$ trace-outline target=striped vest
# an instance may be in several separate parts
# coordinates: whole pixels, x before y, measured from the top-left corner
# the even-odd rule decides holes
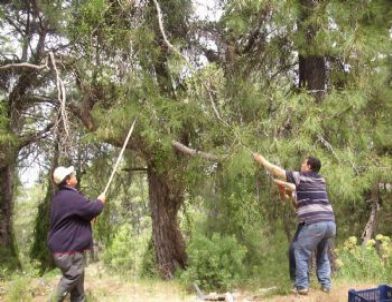
[[[324,178],[315,172],[306,172],[286,171],[286,175],[288,182],[294,183],[296,186],[297,206],[298,204],[297,213],[299,222],[309,224],[324,221],[335,221],[334,213],[331,205],[329,201],[326,189],[326,183]]]

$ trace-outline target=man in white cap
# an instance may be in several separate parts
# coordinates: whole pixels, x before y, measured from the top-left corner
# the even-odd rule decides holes
[[[77,180],[74,166],[66,167],[60,167],[55,168],[53,175],[53,179],[59,189],[53,198],[51,203],[50,226],[48,237],[48,244],[49,248],[52,253],[56,266],[60,268],[62,272],[62,276],[55,292],[50,301],[63,301],[69,293],[72,302],[85,301],[84,286],[84,274],[85,262],[84,251],[92,249],[93,244],[92,235],[91,221],[102,212],[106,199],[104,194],[99,195],[97,200],[90,201],[84,197],[81,193],[76,190]]]

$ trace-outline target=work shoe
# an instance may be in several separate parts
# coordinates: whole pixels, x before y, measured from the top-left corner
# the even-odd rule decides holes
[[[300,288],[294,287],[291,291],[292,293],[302,295],[308,295],[309,291],[309,289],[307,288]]]
[[[329,294],[331,290],[330,288],[325,287],[321,287],[321,291],[323,291],[325,293]]]

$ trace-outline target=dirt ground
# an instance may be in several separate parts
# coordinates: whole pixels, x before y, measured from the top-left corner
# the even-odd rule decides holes
[[[88,297],[88,301],[120,302],[156,302],[160,301],[175,302],[189,302],[202,301],[192,292],[186,292],[175,282],[147,281],[133,280],[122,278],[118,276],[112,275],[106,273],[96,265],[90,265],[86,270],[85,286]],[[348,284],[337,284],[330,294],[326,294],[316,289],[311,289],[309,296],[301,296],[293,294],[285,295],[274,295],[262,289],[253,292],[236,292],[232,293],[235,302],[259,302],[263,301],[268,302],[344,302],[348,301],[348,290],[352,288],[357,290],[375,287],[377,286],[373,284],[357,284],[355,282]],[[48,280],[40,279],[34,279],[29,286],[29,298],[20,300],[21,301],[46,302],[51,291],[56,285],[60,276]],[[0,301],[6,301],[2,296],[0,291]]]

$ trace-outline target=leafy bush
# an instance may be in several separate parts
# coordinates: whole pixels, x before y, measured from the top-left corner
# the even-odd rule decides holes
[[[130,272],[136,273],[140,265],[141,252],[143,251],[146,244],[145,236],[136,236],[133,234],[131,226],[128,223],[119,227],[115,234],[114,238],[109,246],[105,251],[103,257],[104,263],[113,269],[121,273]]]
[[[6,290],[7,293],[5,297],[5,302],[27,301],[32,301],[32,297],[31,293],[29,289],[30,287],[31,279],[27,277],[15,275],[12,279],[8,285],[8,287]]]
[[[336,261],[338,269],[338,276],[348,279],[355,280],[361,280],[384,281],[390,280],[392,276],[391,270],[392,266],[392,246],[391,239],[387,236],[379,235],[376,236],[376,240],[370,240],[364,245],[357,245],[357,238],[353,236],[347,239],[344,243],[343,249],[337,251],[338,257]]]
[[[10,250],[0,246],[0,279],[7,277],[8,274],[20,268],[20,263],[18,257],[13,254]]]
[[[189,265],[186,271],[181,274],[181,279],[189,284],[194,283],[205,289],[226,289],[231,287],[239,281],[243,273],[243,265],[246,252],[246,248],[238,243],[234,236],[221,236],[215,233],[210,239],[202,235],[198,234],[192,239],[187,249],[189,260]]]
[[[142,256],[140,274],[141,277],[146,278],[154,278],[158,276],[159,274],[157,267],[156,259],[155,254],[153,243],[151,238]]]

